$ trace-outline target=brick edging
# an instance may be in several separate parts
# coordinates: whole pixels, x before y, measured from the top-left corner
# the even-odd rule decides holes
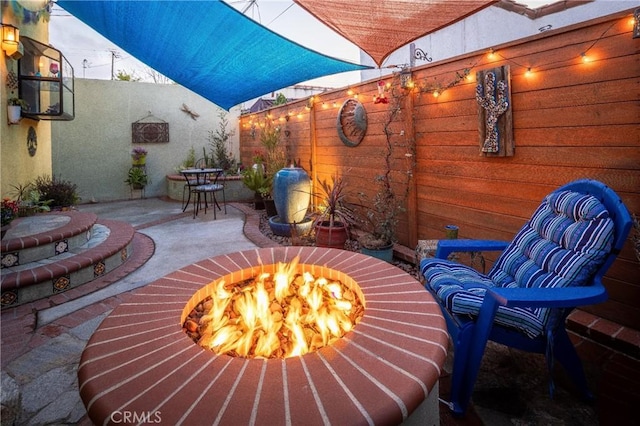
[[[621,325],[579,309],[576,309],[568,316],[566,325],[568,330],[578,335],[588,338],[601,345],[634,358],[640,360],[640,331],[627,327]]]
[[[70,217],[72,219],[68,223],[52,230],[32,235],[3,240],[0,247],[2,252],[6,252],[20,250],[35,247],[46,244],[48,244],[78,235],[87,232],[97,222],[97,217],[94,213],[74,211],[43,213],[42,214],[62,216]]]
[[[110,229],[111,233],[103,243],[98,245],[72,257],[52,263],[26,270],[3,274],[1,282],[1,287],[3,291],[21,288],[72,273],[91,266],[98,262],[102,261],[117,253],[129,244],[133,238],[135,231],[131,225],[121,222],[109,220],[101,220],[96,222],[105,225]],[[55,230],[56,233],[60,231]]]

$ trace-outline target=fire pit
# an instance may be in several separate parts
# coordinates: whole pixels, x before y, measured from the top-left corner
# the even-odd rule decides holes
[[[290,247],[253,250],[216,257],[188,266],[136,291],[107,317],[92,336],[82,355],[78,373],[81,397],[94,424],[160,422],[168,424],[221,424],[399,424],[417,416],[420,425],[428,418],[438,423],[437,383],[446,355],[448,339],[443,318],[433,299],[414,278],[392,265],[364,255],[340,250],[309,247]],[[351,331],[317,351],[284,359],[250,359],[216,354],[195,344],[181,328],[190,312],[213,292],[218,279],[234,284],[254,277],[279,262],[289,262],[298,255],[300,264],[315,275],[337,280],[358,287],[364,303],[364,315]]]

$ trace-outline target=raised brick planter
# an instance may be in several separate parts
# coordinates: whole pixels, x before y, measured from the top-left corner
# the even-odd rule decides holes
[[[186,267],[137,290],[107,317],[92,336],[82,355],[78,373],[81,397],[94,424],[118,423],[125,412],[172,424],[195,424],[219,422],[223,424],[304,424],[399,424],[413,413],[423,416],[419,424],[438,423],[437,383],[446,355],[448,340],[445,324],[437,304],[416,280],[396,267],[368,256],[341,250],[309,247],[278,247],[239,252],[208,259]],[[357,282],[365,298],[365,314],[360,323],[337,343],[301,357],[263,360],[218,356],[196,345],[182,330],[181,324],[191,307],[207,293],[206,285],[223,276],[233,282],[255,275],[260,269],[259,265],[291,260],[300,254],[300,263],[340,274]]]

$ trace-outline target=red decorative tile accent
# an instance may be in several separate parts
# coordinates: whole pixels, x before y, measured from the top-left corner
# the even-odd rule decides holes
[[[437,381],[446,356],[448,337],[440,310],[431,297],[417,281],[396,267],[368,256],[341,250],[310,247],[280,247],[253,250],[207,259],[186,267],[135,291],[104,320],[85,347],[78,370],[80,393],[92,421],[101,425],[117,410],[162,413],[162,423],[200,424],[202,419],[223,424],[278,424],[366,423],[400,423],[425,399]],[[364,295],[365,313],[359,325],[334,345],[300,357],[286,359],[250,360],[217,355],[194,344],[180,328],[186,313],[210,291],[206,285],[221,277],[248,277],[266,265],[293,259],[300,254],[300,263],[313,269],[356,281]]]

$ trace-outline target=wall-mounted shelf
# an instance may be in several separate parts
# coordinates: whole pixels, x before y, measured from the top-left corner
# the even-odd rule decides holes
[[[34,119],[55,120],[73,120],[75,116],[74,93],[74,73],[73,68],[59,50],[30,38],[22,36],[21,41],[24,47],[24,55],[19,61],[18,71],[19,91],[19,96],[28,103],[28,108],[22,111],[22,116]]]

